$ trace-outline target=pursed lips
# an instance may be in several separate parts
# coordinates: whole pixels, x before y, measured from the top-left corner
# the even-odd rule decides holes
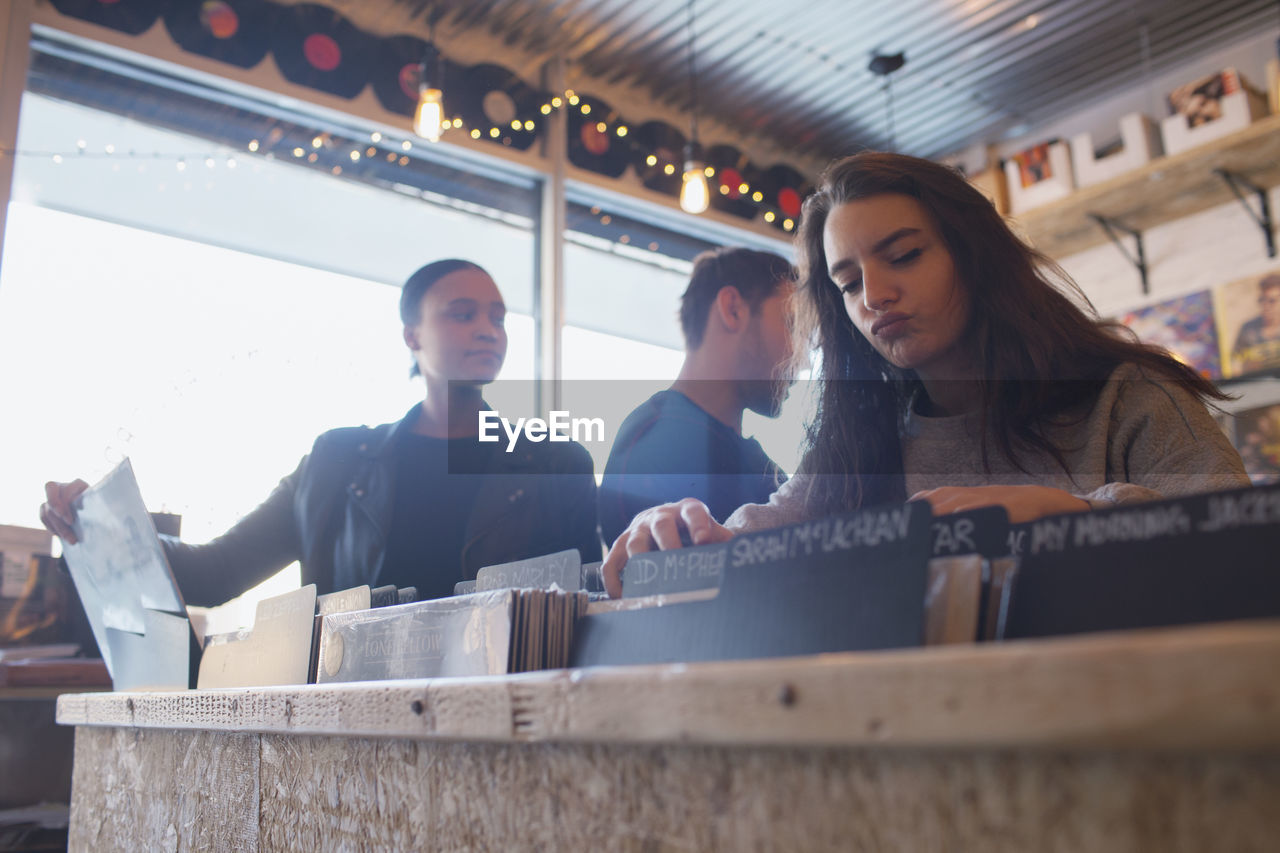
[[[871,328],[872,335],[883,338],[893,338],[907,331],[906,321],[910,320],[910,315],[895,312],[882,316],[874,322]]]

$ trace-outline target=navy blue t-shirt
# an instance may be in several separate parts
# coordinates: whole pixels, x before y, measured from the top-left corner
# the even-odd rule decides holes
[[[753,438],[744,438],[677,391],[668,389],[656,394],[629,415],[620,428],[607,462],[599,494],[599,519],[606,546],[610,545],[640,511],[659,504],[691,497],[704,501],[717,521],[722,522],[743,503],[764,503],[786,477]]]

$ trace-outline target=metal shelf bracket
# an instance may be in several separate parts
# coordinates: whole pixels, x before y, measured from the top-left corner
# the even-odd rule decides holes
[[[1109,238],[1131,264],[1138,270],[1141,280],[1143,295],[1150,294],[1148,270],[1142,233],[1138,230],[1132,229],[1111,218],[1099,214],[1089,213],[1088,217],[1103,228]],[[1134,238],[1136,249],[1136,257],[1128,250],[1121,239],[1121,233]]]
[[[1217,168],[1212,171],[1221,178],[1244,207],[1249,216],[1263,231],[1267,249],[1267,257],[1276,258],[1276,249],[1274,227],[1268,196],[1266,190],[1253,183],[1243,176],[1222,168]],[[1246,191],[1255,194],[1259,203],[1259,213],[1255,212],[1249,204],[1245,195]]]

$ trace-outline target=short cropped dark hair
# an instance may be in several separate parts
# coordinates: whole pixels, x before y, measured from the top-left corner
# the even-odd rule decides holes
[[[407,326],[417,325],[421,318],[421,304],[424,295],[435,283],[448,274],[465,269],[486,272],[483,268],[473,262],[461,259],[451,258],[432,262],[418,269],[407,279],[402,289],[399,305],[400,316],[403,324]],[[410,376],[414,377],[421,373],[415,361],[410,370]]]
[[[712,305],[721,289],[727,286],[735,287],[755,312],[763,301],[774,294],[783,282],[795,280],[794,268],[785,258],[770,252],[739,247],[705,251],[695,258],[689,284],[681,299],[679,316],[687,347],[692,350],[701,345]]]
[[[421,301],[426,292],[441,278],[456,271],[467,269],[485,272],[483,268],[473,262],[461,259],[451,258],[432,262],[418,269],[408,278],[403,286],[399,306],[400,316],[404,325],[415,325],[420,319]]]

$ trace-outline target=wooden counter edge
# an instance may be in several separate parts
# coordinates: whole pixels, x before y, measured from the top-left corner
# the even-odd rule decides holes
[[[1250,622],[1091,635],[1047,640],[745,661],[564,670],[503,677],[374,682],[154,693],[65,694],[57,702],[57,721],[64,725],[511,742],[578,741],[582,742],[832,746],[874,748],[1034,748],[1039,749],[1280,750],[1280,622]]]

